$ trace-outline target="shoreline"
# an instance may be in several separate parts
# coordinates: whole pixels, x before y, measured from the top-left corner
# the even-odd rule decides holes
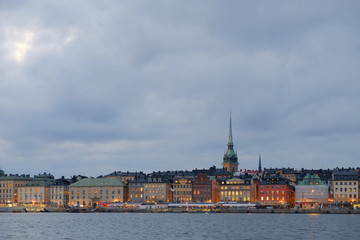
[[[219,214],[223,213],[246,214],[360,214],[360,210],[350,209],[244,209],[187,209],[149,209],[127,208],[101,208],[95,209],[81,208],[75,209],[53,208],[48,208],[30,209],[18,207],[16,208],[0,208],[0,213],[32,213],[36,212],[49,213],[109,213],[206,213],[212,213]]]

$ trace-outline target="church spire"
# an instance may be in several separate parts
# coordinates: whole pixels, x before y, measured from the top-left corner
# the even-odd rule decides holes
[[[234,172],[238,171],[238,159],[237,154],[234,150],[233,146],[235,145],[233,144],[232,129],[231,112],[230,110],[230,115],[229,130],[228,145],[227,143],[228,148],[226,152],[224,153],[223,164],[223,168],[228,170],[229,171]]]
[[[261,160],[261,154],[259,154],[259,162],[258,171],[262,171]]]
[[[232,128],[231,113],[231,109],[230,112],[230,117],[229,132],[228,147],[228,149],[233,149],[233,144],[234,146],[233,141],[232,132]]]

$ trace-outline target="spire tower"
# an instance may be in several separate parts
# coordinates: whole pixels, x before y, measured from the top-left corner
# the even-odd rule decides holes
[[[259,162],[258,171],[262,171],[261,160],[261,154],[259,154]]]
[[[229,130],[228,145],[227,143],[228,148],[224,155],[223,160],[223,168],[229,171],[235,172],[238,171],[238,159],[237,155],[234,150],[233,138],[232,133],[232,129],[231,110],[230,112]]]

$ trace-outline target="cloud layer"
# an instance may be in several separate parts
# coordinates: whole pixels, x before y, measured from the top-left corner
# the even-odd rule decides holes
[[[110,1],[77,1],[73,3],[33,1],[0,2],[0,167],[7,172],[34,173],[49,171],[58,176],[75,174],[98,175],[118,170],[167,170],[200,168],[215,165],[220,166],[227,139],[229,109],[233,111],[233,134],[241,168],[257,168],[257,153],[262,152],[263,165],[267,167],[324,168],[359,166],[360,114],[358,110],[360,104],[359,61],[360,55],[359,2],[314,1],[310,8],[307,2],[226,1],[130,1],[126,2]]]

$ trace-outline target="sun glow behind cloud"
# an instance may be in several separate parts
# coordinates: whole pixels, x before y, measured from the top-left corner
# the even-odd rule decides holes
[[[11,50],[11,54],[14,59],[18,62],[20,62],[24,61],[25,58],[27,53],[32,47],[33,46],[34,32],[30,31],[24,31],[22,34],[21,39],[20,41],[16,41],[10,42]]]
[[[37,55],[45,55],[53,53],[58,52],[71,43],[78,39],[78,30],[72,27],[61,29],[53,29],[39,28],[35,31],[23,29],[19,29],[15,27],[5,29],[5,37],[4,46],[6,50],[9,59],[16,62],[20,63],[25,61],[29,56],[30,51],[33,58]]]

